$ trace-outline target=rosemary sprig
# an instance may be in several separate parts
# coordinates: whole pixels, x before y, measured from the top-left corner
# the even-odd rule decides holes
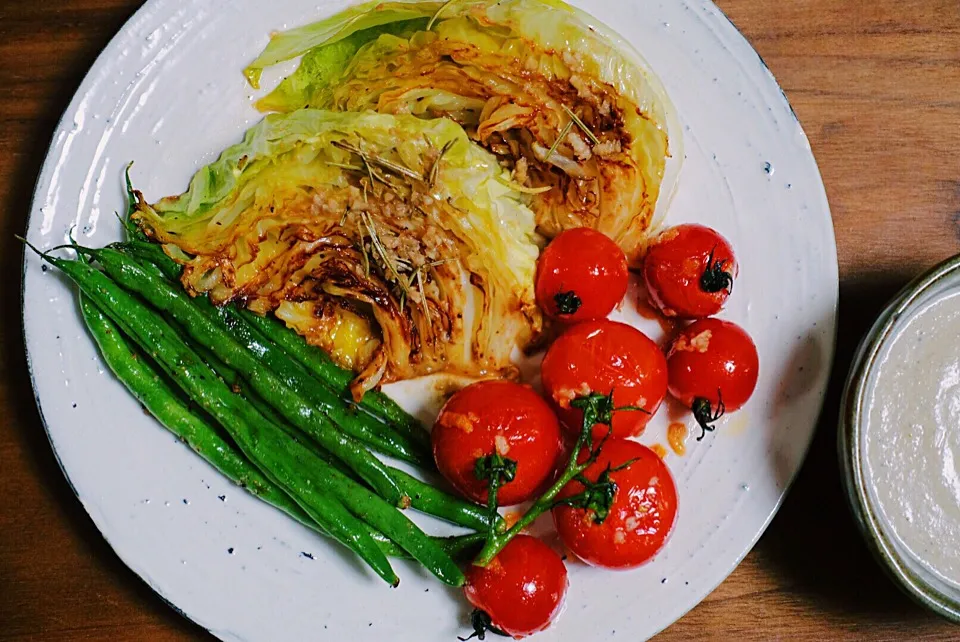
[[[580,118],[569,108],[565,105],[562,105],[562,108],[575,124],[584,132],[594,145],[600,144],[599,140]]]
[[[430,314],[429,307],[426,297],[423,282],[422,271],[423,265],[415,271],[418,290],[419,291],[420,301],[428,327],[430,330],[431,337],[433,337],[433,332],[432,319]]]
[[[405,166],[382,157],[365,151],[359,147],[343,141],[333,141],[333,145],[341,149],[357,154],[367,163],[373,163],[396,174],[421,182],[425,182],[423,176]]]
[[[451,139],[444,144],[431,167],[428,179],[428,185],[433,188],[438,177],[440,164],[444,156],[456,142],[456,139]]]
[[[431,330],[431,338],[435,339],[433,332],[432,319],[425,293],[424,280],[423,274],[433,267],[458,260],[453,258],[447,258],[426,263],[417,267],[413,275],[411,275],[411,285],[414,279],[416,279],[424,315]]]
[[[366,278],[369,278],[370,274],[370,261],[368,251],[364,240],[361,235],[360,243],[360,247],[362,255],[364,268],[364,273]]]
[[[332,161],[326,161],[327,165],[353,171],[364,171],[364,168],[360,166],[345,163],[341,163]]]
[[[402,278],[396,266],[387,253],[385,248],[382,244],[374,224],[369,215],[364,212],[361,215],[370,237],[371,243],[374,249],[380,256],[386,269],[401,289],[402,293],[401,302],[401,312],[403,308],[403,302],[407,295],[407,291],[408,287]]]
[[[567,122],[552,145],[547,154],[544,158],[544,162],[548,161],[549,159],[557,149],[560,144],[570,131],[573,125],[573,120]]]
[[[331,161],[326,161],[327,165],[353,171],[362,172],[366,171],[371,184],[375,181],[369,165],[364,157],[361,155],[364,165],[360,166],[347,163],[342,163]],[[368,202],[368,185],[361,180],[361,185],[363,193],[363,198],[364,202]]]
[[[369,182],[369,188],[373,190],[375,179],[372,168],[369,162],[365,156],[361,155],[361,158],[367,173]]]
[[[459,261],[455,258],[448,258],[446,259],[442,259],[429,262],[421,266],[422,269],[427,269],[439,266],[444,264]]]

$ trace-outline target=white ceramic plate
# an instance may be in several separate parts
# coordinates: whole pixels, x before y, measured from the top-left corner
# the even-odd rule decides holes
[[[576,3],[616,29],[642,52],[664,83],[681,115],[687,158],[666,223],[696,221],[716,227],[734,243],[742,267],[736,289],[723,316],[744,325],[754,336],[761,356],[761,382],[751,402],[700,443],[689,439],[687,456],[666,456],[681,491],[678,523],[668,546],[652,563],[632,572],[608,573],[571,562],[567,613],[538,640],[633,640],[654,635],[695,605],[732,571],[766,527],[802,461],[814,429],[832,360],[837,296],[837,262],[831,220],[819,174],[804,133],[771,74],[750,46],[712,3],[704,1],[583,0]],[[176,608],[224,640],[449,640],[465,632],[467,609],[457,595],[409,565],[401,568],[402,587],[391,591],[330,544],[227,483],[150,418],[104,368],[79,319],[72,287],[30,255],[24,266],[24,327],[38,405],[62,468],[99,529],[125,563]],[[151,0],[131,19],[96,62],[59,125],[37,187],[27,236],[41,248],[56,245],[74,225],[81,242],[97,246],[121,237],[115,211],[123,210],[122,170],[133,159],[133,181],[152,199],[184,190],[189,177],[258,119],[240,70],[264,45],[271,30],[295,26],[326,16],[348,4],[347,0]],[[642,441],[663,443],[668,412],[660,412]],[[638,317],[627,304],[623,316],[657,338],[658,324]]]

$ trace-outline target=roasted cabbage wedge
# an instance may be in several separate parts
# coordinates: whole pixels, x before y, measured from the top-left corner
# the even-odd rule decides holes
[[[676,115],[661,85],[637,52],[621,38],[587,14],[557,0],[453,0],[449,2],[375,2],[354,7],[325,20],[273,36],[263,53],[245,71],[248,80],[257,87],[263,68],[303,54],[299,68],[256,104],[263,111],[289,112],[306,106],[343,111],[375,110],[382,113],[451,118],[466,128],[472,138],[495,154],[529,198],[540,232],[549,238],[570,227],[594,227],[617,241],[636,265],[651,227],[661,216],[671,195],[682,157]]]
[[[287,114],[270,114],[211,164],[196,172],[186,193],[149,205],[141,198],[132,219],[185,267],[181,281],[191,294],[207,293],[217,305],[234,300],[259,313],[274,312],[309,340],[358,373],[352,392],[358,397],[377,384],[442,371],[474,376],[517,374],[510,356],[536,338],[542,327],[533,292],[538,243],[533,214],[494,156],[473,142],[455,121],[372,113],[342,113],[303,109]]]

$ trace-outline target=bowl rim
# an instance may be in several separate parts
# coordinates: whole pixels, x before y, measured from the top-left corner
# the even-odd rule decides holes
[[[871,503],[865,483],[860,445],[866,396],[871,373],[876,365],[879,355],[901,320],[920,310],[919,303],[928,301],[927,296],[948,279],[960,277],[960,255],[956,255],[934,266],[913,280],[894,296],[862,339],[854,356],[841,399],[838,427],[838,452],[842,481],[848,502],[863,539],[874,558],[898,587],[916,602],[952,622],[960,624],[960,593],[953,596],[947,594],[910,568],[891,536],[885,533],[882,521]]]

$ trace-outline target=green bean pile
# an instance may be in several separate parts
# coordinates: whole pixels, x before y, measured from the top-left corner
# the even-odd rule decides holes
[[[479,547],[495,518],[481,507],[459,499],[381,461],[375,452],[430,470],[429,435],[422,425],[381,392],[369,392],[357,403],[349,394],[350,374],[277,320],[228,306],[218,308],[203,297],[191,298],[177,282],[181,269],[159,246],[131,233],[132,240],[95,250],[74,245],[78,259],[58,258],[30,247],[75,282],[79,289],[81,314],[108,367],[157,420],[231,481],[315,531],[343,544],[362,558],[374,572],[393,587],[400,582],[387,557],[413,558],[447,585],[461,586],[465,579],[455,559]],[[403,513],[409,507],[478,532],[456,537],[430,537]]]

